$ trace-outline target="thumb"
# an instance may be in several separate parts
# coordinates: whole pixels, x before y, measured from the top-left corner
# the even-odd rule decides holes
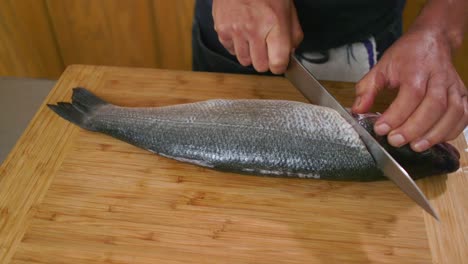
[[[356,98],[352,108],[353,113],[364,113],[370,110],[379,91],[380,91],[384,88],[386,81],[384,74],[377,69],[377,67],[372,68],[356,85]]]
[[[272,73],[277,74],[281,74],[285,72],[287,68],[289,61],[289,56],[292,49],[292,45],[290,37],[290,32],[288,27],[284,25],[280,24],[281,25],[275,25],[268,34],[266,39],[268,54],[269,67]]]

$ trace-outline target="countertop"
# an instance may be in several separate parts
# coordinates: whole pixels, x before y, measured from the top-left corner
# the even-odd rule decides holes
[[[463,263],[468,257],[467,247],[468,185],[466,142],[463,135],[452,142],[461,152],[461,169],[454,173],[416,181],[440,215],[440,223],[433,219],[408,198],[390,181],[364,183],[248,176],[216,171],[164,158],[102,134],[86,131],[60,118],[49,110],[44,104],[70,100],[72,88],[79,86],[86,87],[111,103],[128,106],[160,106],[218,98],[243,98],[286,99],[307,102],[285,78],[146,69],[75,65],[68,68],[39,108],[32,121],[0,168],[0,263],[335,263]],[[352,102],[354,84],[326,82],[333,92],[346,106]],[[381,100],[376,107],[383,107],[387,101]]]
[[[39,107],[55,84],[55,80],[32,78],[4,77],[0,77],[0,160],[0,164],[4,160],[28,125],[37,111]]]

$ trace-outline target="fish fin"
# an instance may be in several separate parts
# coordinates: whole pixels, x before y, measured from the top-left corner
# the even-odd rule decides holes
[[[47,104],[48,107],[61,117],[69,121],[74,124],[79,126],[85,129],[91,130],[95,130],[94,129],[87,125],[86,118],[86,114],[77,109],[75,106],[70,103],[67,103],[61,102],[56,105],[51,104]]]
[[[77,87],[73,89],[72,102],[73,106],[77,107],[79,110],[85,113],[90,113],[100,106],[108,104],[107,102],[99,98],[86,89],[81,87]]]
[[[85,129],[95,131],[97,130],[90,124],[93,122],[88,122],[92,117],[94,112],[100,107],[109,104],[96,96],[84,88],[78,87],[73,89],[72,103],[58,102],[57,105],[47,104],[47,106],[61,117]]]

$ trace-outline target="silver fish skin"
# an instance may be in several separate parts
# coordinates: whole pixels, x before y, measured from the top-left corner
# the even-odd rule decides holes
[[[257,175],[338,180],[372,181],[384,179],[382,173],[376,168],[374,160],[352,127],[334,110],[327,108],[299,102],[279,100],[211,100],[193,103],[151,108],[137,108],[121,107],[107,103],[83,88],[75,88],[71,104],[62,102],[48,106],[62,117],[85,129],[103,133],[165,157],[218,170]]]

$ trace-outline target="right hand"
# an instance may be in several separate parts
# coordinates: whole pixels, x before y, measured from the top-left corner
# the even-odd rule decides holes
[[[215,29],[222,44],[232,55],[236,56],[240,64],[244,66],[254,65],[253,66],[257,72],[265,72],[269,70],[275,74],[281,74],[286,71],[289,61],[289,57],[292,51],[299,45],[303,38],[303,33],[299,23],[293,0],[213,0],[213,16]]]

